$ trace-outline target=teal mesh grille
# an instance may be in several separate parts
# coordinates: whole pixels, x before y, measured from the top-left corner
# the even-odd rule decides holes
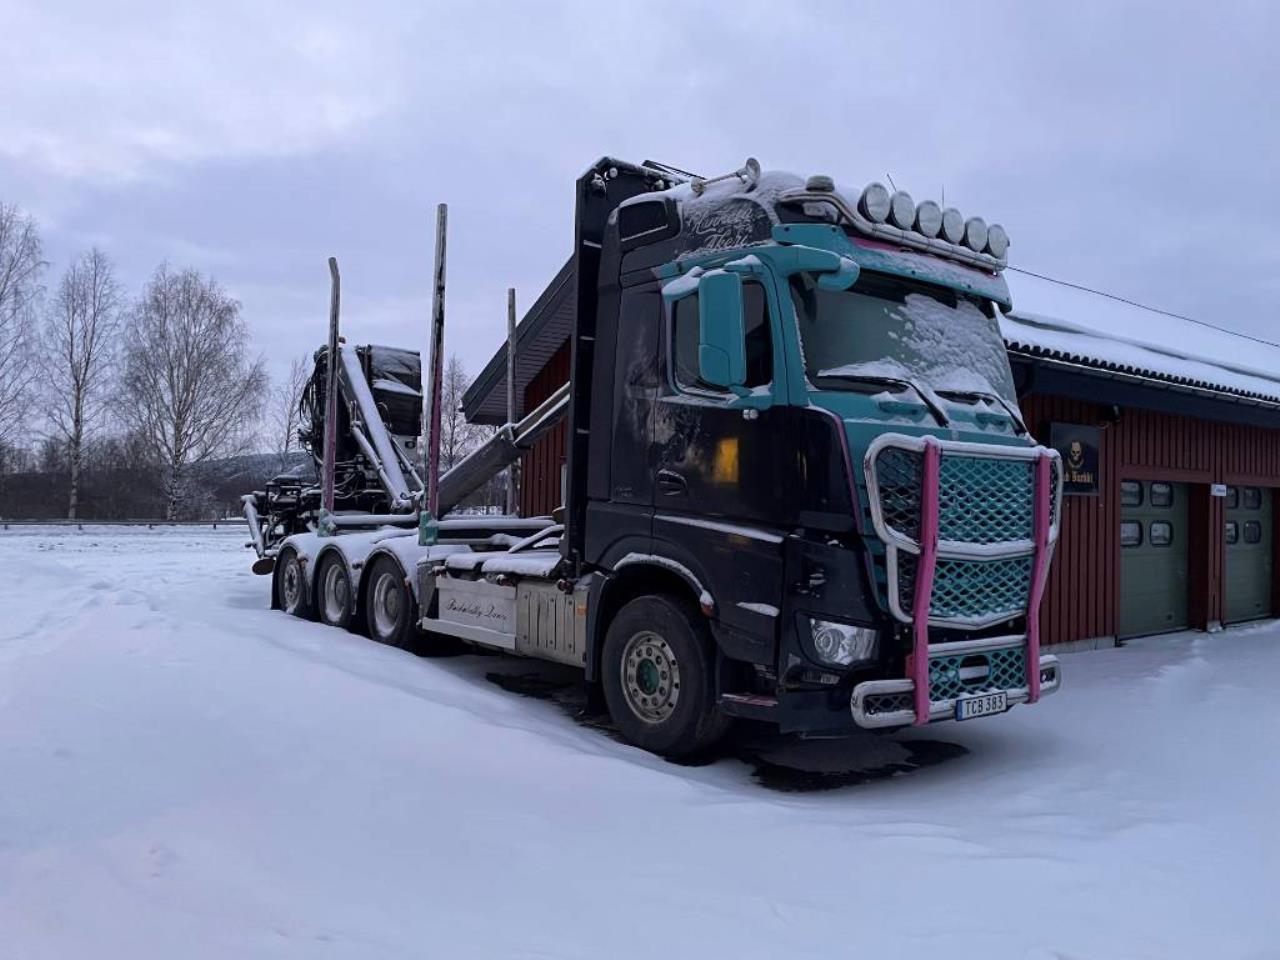
[[[944,654],[931,656],[929,662],[930,699],[935,702],[953,699],[959,696],[999,690],[1019,689],[1026,686],[1025,655],[1021,645],[976,653],[948,655]]]
[[[1025,555],[1001,560],[979,561],[941,559],[937,561],[929,616],[933,619],[985,619],[1006,614],[1014,616],[1025,612],[1029,599],[1033,556]]]
[[[887,447],[878,454],[875,461],[876,479],[879,491],[881,511],[885,525],[913,541],[919,538],[920,509],[920,493],[922,482],[922,456],[917,452],[895,447]]]
[[[939,539],[981,544],[1026,540],[1032,537],[1034,489],[1034,461],[964,456],[949,454],[941,458],[939,477]]]
[[[910,692],[897,693],[870,694],[865,699],[863,708],[866,714],[873,715],[892,713],[903,711],[914,711],[914,703],[913,696]]]
[[[1012,617],[1025,613],[1029,599],[1033,558],[1030,554],[998,560],[980,561],[941,559],[937,561],[930,607],[930,619],[986,620],[1006,616]],[[898,554],[897,583],[900,609],[908,613],[913,609],[916,576],[918,563],[914,555]]]
[[[1034,516],[1035,464],[1033,460],[970,456],[946,452],[939,462],[939,537],[944,540],[977,544],[989,544],[1032,539]],[[919,535],[922,456],[919,452],[888,446],[876,455],[875,466],[882,516],[886,525],[908,539],[917,540]],[[1055,459],[1051,472],[1055,490],[1061,481],[1060,466]],[[1051,522],[1056,523],[1056,496],[1051,502]]]

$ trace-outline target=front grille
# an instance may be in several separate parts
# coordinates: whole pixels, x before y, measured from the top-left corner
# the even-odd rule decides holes
[[[960,696],[1003,690],[1018,689],[1026,686],[1025,649],[1020,645],[974,653],[930,656],[929,664],[930,700],[935,702],[954,699]]]
[[[993,622],[1025,613],[1029,595],[1033,558],[1029,555],[994,560],[973,560],[941,559],[937,561],[929,614],[931,620],[981,620]],[[899,608],[906,612],[913,610],[918,563],[916,557],[909,554],[899,554],[897,561],[897,589]]]
[[[979,561],[940,559],[937,564],[930,606],[930,618],[941,620],[985,618],[1024,613],[1029,598],[1033,557],[1028,555],[998,560]]]
[[[1024,615],[1030,598],[1032,576],[1037,454],[1033,449],[1010,447],[1007,454],[943,441],[938,466],[938,536],[942,549],[936,563],[929,617],[933,623],[973,628]],[[874,521],[888,548],[885,560],[895,615],[908,623],[914,605],[921,517],[924,455],[918,440],[897,437],[875,450],[868,464]],[[1051,462],[1050,528],[1056,529],[1061,467],[1056,457]]]
[[[870,716],[901,712],[914,710],[914,701],[912,692],[902,692],[900,693],[878,693],[870,694],[865,697],[863,708],[864,712]]]
[[[939,471],[939,539],[977,544],[987,544],[1030,539],[1033,535],[1034,461],[948,455],[941,459]]]
[[[908,539],[916,540],[919,535],[920,511],[920,496],[922,480],[922,458],[920,452],[896,447],[887,447],[879,453],[875,461],[882,517],[886,525]]]
[[[1033,536],[1035,471],[1033,460],[971,456],[948,453],[941,458],[939,470],[939,539],[981,545],[1028,540]],[[920,519],[920,492],[922,480],[922,456],[920,451],[890,446],[879,451],[874,462],[882,518],[885,525],[908,540],[918,540]]]

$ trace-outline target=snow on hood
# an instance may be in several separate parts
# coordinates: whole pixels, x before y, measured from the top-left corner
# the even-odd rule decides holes
[[[1081,291],[1077,291],[1020,274],[1009,275],[1016,311],[1000,319],[1002,334],[1010,347],[1068,360],[1209,389],[1280,402],[1280,349]]]

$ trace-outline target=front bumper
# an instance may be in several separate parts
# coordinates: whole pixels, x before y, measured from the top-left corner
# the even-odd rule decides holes
[[[911,726],[916,723],[915,700],[915,683],[911,678],[866,681],[857,685],[851,694],[850,707],[854,722],[857,726],[868,729]],[[930,699],[928,712],[929,722],[954,719],[957,701],[968,696],[997,692],[1001,687],[970,689],[959,696],[952,696],[936,700]],[[1040,697],[1057,691],[1061,683],[1061,666],[1055,655],[1041,655],[1039,659]],[[1028,687],[1004,689],[1010,706],[1027,702],[1030,697]]]

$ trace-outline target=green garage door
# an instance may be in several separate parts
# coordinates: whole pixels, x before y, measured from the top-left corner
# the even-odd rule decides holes
[[[1186,484],[1157,481],[1123,481],[1121,485],[1121,547],[1119,637],[1132,637],[1182,629],[1188,627],[1187,572],[1188,491]]]
[[[1225,618],[1228,623],[1271,616],[1272,567],[1272,495],[1269,489],[1252,486],[1228,487],[1225,516]]]

